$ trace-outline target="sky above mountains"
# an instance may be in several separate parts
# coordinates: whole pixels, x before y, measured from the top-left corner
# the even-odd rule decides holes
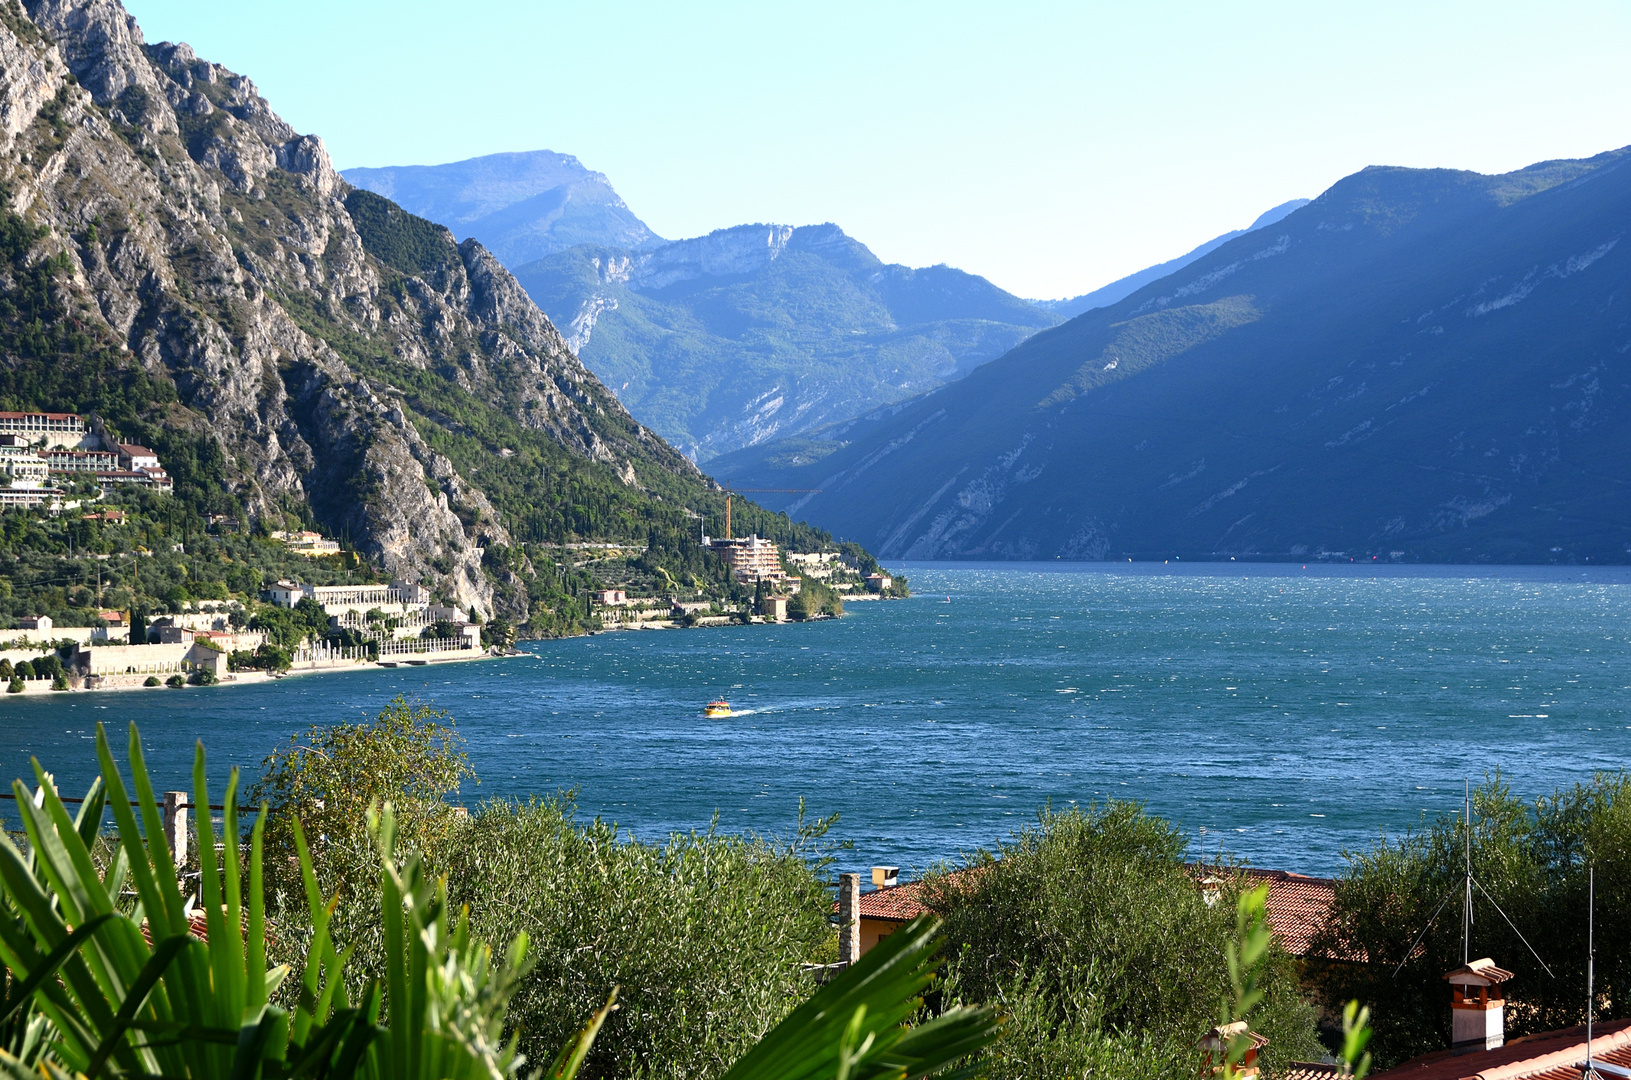
[[[633,211],[663,237],[689,237],[741,222],[838,223],[889,262],[954,265],[1024,297],[1074,296],[1189,249],[1198,239],[1245,226],[1268,205],[1316,193],[1366,164],[1457,167],[1497,173],[1549,158],[1580,157],[1631,142],[1623,58],[1631,44],[1631,7],[1615,0],[1550,5],[1479,3],[1329,5],[1099,4],[585,4],[500,0],[454,8],[416,0],[291,0],[255,5],[202,0],[126,0],[150,40],[185,40],[203,56],[251,76],[278,111],[299,129],[320,134],[341,167],[442,163],[494,152],[552,148],[606,174]]]

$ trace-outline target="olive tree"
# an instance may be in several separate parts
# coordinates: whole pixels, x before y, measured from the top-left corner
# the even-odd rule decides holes
[[[1130,1077],[1193,1075],[1199,1066],[1197,1042],[1218,1020],[1219,1006],[1230,991],[1225,945],[1233,939],[1239,881],[1226,870],[1217,871],[1223,888],[1205,892],[1183,860],[1187,839],[1180,830],[1134,803],[1115,801],[1085,808],[1041,812],[1036,823],[991,851],[981,851],[956,873],[944,868],[925,882],[925,903],[945,920],[948,962],[947,994],[961,1001],[999,1004],[1009,1021],[994,1050],[993,1074],[1020,1080],[1061,1076]],[[1270,1040],[1264,1061],[1272,1065],[1319,1054],[1313,1010],[1302,998],[1294,960],[1276,942],[1263,955],[1260,985],[1265,995],[1252,1026]]]

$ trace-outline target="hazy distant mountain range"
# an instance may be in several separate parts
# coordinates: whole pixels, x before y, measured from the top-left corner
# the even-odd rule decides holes
[[[668,244],[636,218],[603,177],[567,155],[540,152],[493,155],[445,165],[347,170],[346,178],[488,247],[510,268],[584,361],[634,414],[696,460],[849,418],[879,404],[900,401],[943,385],[1061,319],[974,276],[943,266],[919,270],[884,263],[836,226],[746,225]]]
[[[644,251],[587,244],[514,269],[520,283],[567,336],[571,346],[636,415],[697,460],[852,417],[874,406],[914,397],[959,377],[1060,320],[980,278],[945,266],[918,269],[886,264],[835,225],[800,226],[743,225]]]
[[[1143,286],[1177,271],[1235,238],[1278,222],[1294,211],[1309,203],[1309,199],[1294,199],[1281,204],[1262,214],[1248,228],[1227,232],[1200,245],[1183,255],[1133,273],[1086,294],[1062,300],[1032,300],[1036,305],[1068,319],[1093,309],[1114,304]]]
[[[492,155],[444,165],[347,170],[346,178],[489,248],[508,266],[590,369],[615,392],[632,413],[698,461],[776,440],[804,438],[825,427],[938,388],[1011,349],[1030,335],[1091,307],[1109,303],[1248,230],[1225,234],[1181,257],[1068,301],[1023,301],[982,278],[943,266],[921,269],[886,264],[836,226],[743,225],[687,240],[666,243],[633,214],[606,179],[567,155],[538,151]],[[1305,200],[1264,213],[1252,229],[1277,221]],[[784,459],[789,447],[777,443],[772,455]]]
[[[639,251],[664,242],[630,211],[603,174],[586,169],[574,156],[541,151],[496,154],[443,165],[347,169],[343,174],[350,183],[389,198],[413,213],[448,227],[462,240],[473,236],[510,268],[583,243],[611,244]]]
[[[823,439],[744,469],[739,454],[710,465],[742,486],[823,489],[790,505],[799,515],[894,558],[1315,558],[1538,562],[1631,561],[1631,147],[1586,160],[1546,162],[1507,175],[1376,167],[1354,174],[1272,226],[1237,238],[1116,303],[1039,334],[946,388],[822,433]]]

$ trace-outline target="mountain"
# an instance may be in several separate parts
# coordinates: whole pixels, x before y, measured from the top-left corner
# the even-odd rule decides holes
[[[1234,230],[1216,237],[1178,257],[1133,273],[1091,292],[1072,298],[1057,300],[1037,300],[1033,303],[1068,320],[1092,309],[1109,306],[1121,300],[1143,286],[1172,274],[1233,239],[1276,223],[1310,202],[1306,199],[1293,199],[1264,212],[1246,229]]]
[[[729,582],[721,563],[702,559],[696,539],[699,515],[723,516],[723,499],[692,463],[635,420],[585,367],[491,252],[342,179],[319,140],[281,121],[248,79],[197,57],[186,44],[148,44],[116,0],[31,0],[0,15],[0,409],[94,412],[122,436],[157,450],[176,485],[143,519],[185,535],[189,551],[206,531],[205,515],[232,516],[257,530],[314,524],[350,543],[381,572],[421,581],[457,603],[542,630],[593,580],[546,554],[568,541],[618,539],[643,548],[651,576],[704,573]],[[805,541],[816,535],[738,502],[743,528]],[[8,541],[35,527],[18,522]]]
[[[622,201],[603,174],[585,168],[574,156],[543,151],[495,154],[442,165],[346,169],[344,176],[348,183],[391,199],[409,212],[446,226],[459,237],[475,237],[505,265],[512,268],[586,242],[642,250],[663,243]]]
[[[915,396],[951,381],[1060,320],[980,278],[942,265],[919,270],[885,263],[834,224],[802,227],[758,224],[726,229],[644,251],[588,244],[515,268],[516,278],[551,319],[566,330],[568,344],[643,422],[701,463],[727,451],[843,420],[871,407]]]
[[[1317,558],[1519,562],[1631,561],[1631,151],[1630,147],[1585,160],[1546,162],[1505,175],[1374,167],[1352,175],[1270,228],[1238,237],[1160,281],[1031,339],[962,380],[898,409],[884,409],[827,434],[842,446],[821,459],[736,474],[741,487],[821,488],[793,505],[811,520],[889,556],[919,558]]]

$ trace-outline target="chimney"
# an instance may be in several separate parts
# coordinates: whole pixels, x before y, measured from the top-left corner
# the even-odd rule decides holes
[[[1261,1074],[1258,1059],[1259,1051],[1269,1042],[1266,1038],[1249,1030],[1246,1021],[1237,1021],[1230,1024],[1213,1027],[1200,1041],[1199,1046],[1205,1053],[1211,1075],[1221,1075],[1226,1061],[1229,1044],[1242,1034],[1248,1040],[1242,1057],[1235,1069],[1234,1076],[1240,1080],[1253,1080]]]
[[[856,963],[860,957],[860,878],[858,873],[840,873],[839,878],[838,912],[839,916],[839,961],[848,964]]]
[[[1491,958],[1482,958],[1471,962],[1446,974],[1445,978],[1452,986],[1452,1052],[1458,1054],[1475,1051],[1496,1049],[1504,1045],[1504,999],[1502,984],[1513,977],[1513,973],[1497,967]]]
[[[892,887],[898,885],[899,868],[890,866],[873,866],[872,871],[872,884],[879,888]]]

